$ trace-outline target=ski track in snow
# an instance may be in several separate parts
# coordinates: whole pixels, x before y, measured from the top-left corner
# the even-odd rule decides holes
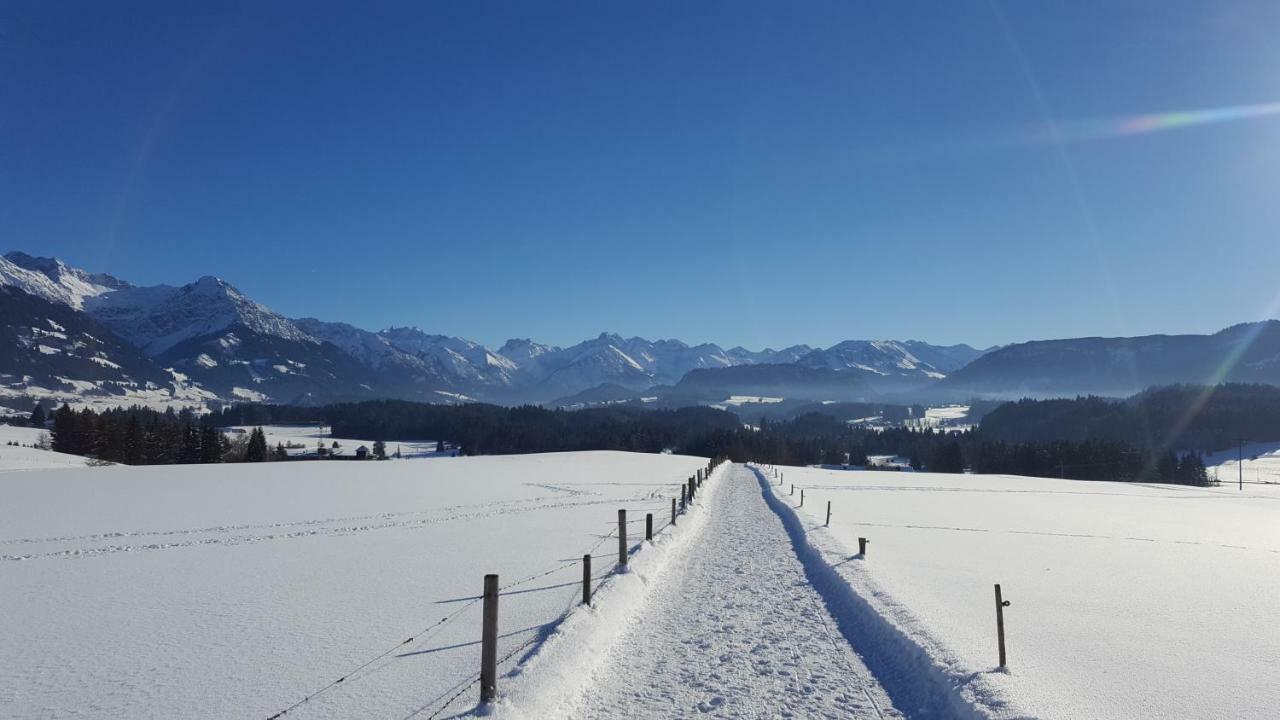
[[[11,539],[0,541],[0,545],[77,545],[69,548],[21,554],[0,554],[2,561],[85,558],[114,553],[181,549],[200,546],[232,546],[270,541],[349,534],[390,529],[411,529],[445,523],[571,507],[619,503],[619,498],[595,499],[598,493],[545,484],[527,483],[559,494],[512,501],[501,501],[479,505],[461,505],[430,510],[305,520],[254,525],[241,525],[154,531],[140,530],[109,532],[77,536]],[[167,541],[83,546],[87,543],[99,543],[121,538],[192,538]],[[641,491],[632,500],[651,500],[654,492]],[[253,531],[288,530],[284,532],[255,532]]]
[[[818,592],[812,586],[779,517],[767,506],[754,473],[735,465],[707,497],[709,519],[699,537],[679,550],[671,565],[679,570],[654,580],[644,610],[632,619],[571,705],[570,718],[702,717],[763,718],[893,718],[902,716],[841,633]]]

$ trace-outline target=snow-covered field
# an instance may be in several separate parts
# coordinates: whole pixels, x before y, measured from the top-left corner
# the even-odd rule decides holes
[[[1217,477],[1223,485],[1236,484],[1242,480],[1244,484],[1269,483],[1280,484],[1280,442],[1247,444],[1243,448],[1243,462],[1239,462],[1240,452],[1236,450],[1227,450],[1209,455],[1203,458],[1210,477]]]
[[[749,405],[771,405],[783,403],[786,398],[778,397],[735,395],[731,395],[728,399],[718,403],[713,403],[708,406],[722,410],[726,410],[730,408],[739,408]]]
[[[597,452],[587,453],[441,459],[426,463],[273,463],[254,465],[84,468],[0,474],[0,713],[4,718],[266,718],[344,676],[343,682],[290,712],[285,718],[429,717],[459,690],[463,694],[440,715],[445,718],[475,706],[480,630],[478,597],[485,572],[501,574],[500,657],[516,652],[500,670],[508,670],[534,649],[555,620],[580,597],[581,556],[595,552],[597,579],[613,570],[617,508],[642,521],[646,510],[664,523],[679,485],[706,461],[691,457]],[[642,537],[643,522],[631,525],[633,542]]]
[[[948,406],[932,407],[926,408],[925,414],[925,418],[937,421],[952,421],[966,418],[971,407],[966,405],[950,405]]]
[[[278,444],[285,445],[288,455],[304,455],[316,453],[317,443],[323,442],[325,449],[332,449],[332,442],[338,442],[340,454],[349,456],[354,454],[357,448],[363,445],[372,450],[374,439],[343,438],[333,437],[331,428],[327,426],[279,425],[267,425],[262,426],[269,448],[274,449]],[[438,450],[436,441],[425,442],[386,442],[387,455],[392,456],[399,451],[402,458],[412,458],[436,456]],[[239,426],[226,429],[230,432],[249,433],[255,426]],[[288,447],[291,445],[303,447]]]
[[[1262,486],[1198,488],[997,476],[832,471],[781,467],[784,485],[772,487],[782,506],[796,506],[804,487],[806,504],[799,512],[808,540],[884,621],[888,635],[904,634],[927,652],[934,673],[963,689],[971,701],[993,717],[1096,718],[1209,717],[1272,718],[1280,704],[1280,684],[1274,681],[1280,654],[1280,489]],[[993,583],[1001,583],[1007,601],[1008,672],[998,672]],[[858,537],[870,539],[866,557],[857,557]],[[834,503],[830,529],[823,528],[828,500]]]
[[[0,424],[0,471],[7,471],[54,468],[83,467],[88,463],[84,457],[30,447],[39,444],[42,438],[48,439],[49,433],[41,429]],[[18,442],[19,446],[8,445],[11,442]]]

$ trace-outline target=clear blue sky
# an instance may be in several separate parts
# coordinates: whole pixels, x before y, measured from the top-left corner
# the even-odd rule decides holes
[[[512,335],[565,344],[603,331],[757,347],[885,337],[983,345],[1048,337],[1202,331],[1273,315],[1280,286],[1280,114],[1249,107],[1280,101],[1280,2],[861,2],[466,2],[394,3],[264,2],[221,3],[16,2],[0,11],[0,228],[5,248],[52,255],[141,283],[181,283],[215,273],[287,316],[312,315],[372,328],[404,323],[495,344]],[[1221,110],[1175,129],[1141,132],[1131,116],[1200,109]]]

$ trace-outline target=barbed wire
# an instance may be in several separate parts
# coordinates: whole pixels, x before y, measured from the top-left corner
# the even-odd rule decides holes
[[[477,596],[457,609],[416,633],[403,640],[287,707],[269,716],[266,720],[276,720],[338,686],[343,684],[358,673],[416,640],[422,642],[434,632],[483,599],[483,596]],[[559,572],[579,563],[580,559],[564,560],[550,569],[536,573],[499,587],[499,593],[543,577]],[[432,720],[480,680],[478,676],[461,688],[426,720]],[[538,640],[541,635],[536,633],[530,639],[518,646],[497,662],[500,665]],[[616,529],[597,540],[583,555],[590,555],[605,542],[618,534]],[[569,606],[550,622],[558,623],[573,609],[572,597]],[[655,535],[675,523],[668,521],[653,531]],[[617,568],[599,578],[603,582],[617,573]],[[425,707],[406,716],[405,720],[415,717],[424,711]],[[663,504],[652,509],[666,508],[666,498],[662,497]],[[592,597],[599,587],[598,583],[591,591]],[[591,557],[612,557],[612,553]],[[640,518],[627,523],[644,521]],[[646,501],[655,502],[652,498]],[[681,514],[686,511],[682,507]]]

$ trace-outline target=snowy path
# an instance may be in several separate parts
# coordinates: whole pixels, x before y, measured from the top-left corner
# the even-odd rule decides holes
[[[613,644],[572,705],[572,718],[701,717],[889,718],[902,716],[842,635],[819,594],[812,587],[779,517],[767,506],[754,473],[741,466],[733,466],[706,497],[708,520],[698,536],[677,550],[667,572],[654,579],[650,599]]]

